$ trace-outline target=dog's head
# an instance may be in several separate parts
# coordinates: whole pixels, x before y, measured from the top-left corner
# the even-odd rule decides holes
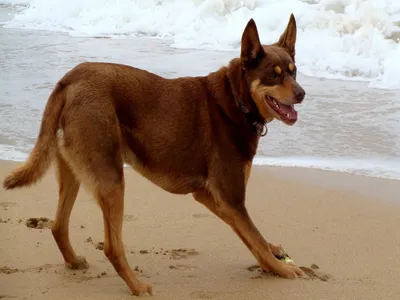
[[[256,25],[253,19],[249,21],[243,33],[241,43],[241,54],[240,58],[244,75],[244,79],[250,90],[250,94],[262,118],[267,122],[278,119],[288,125],[293,125],[297,120],[297,112],[294,108],[294,105],[302,102],[305,95],[305,90],[296,82],[296,74],[297,70],[295,62],[296,24],[295,18],[292,13],[286,29],[277,43],[270,45],[261,45]]]

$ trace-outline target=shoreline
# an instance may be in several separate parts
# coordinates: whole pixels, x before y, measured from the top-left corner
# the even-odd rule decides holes
[[[269,165],[253,164],[251,176],[261,177],[264,173],[276,178],[276,180],[289,180],[293,182],[303,183],[308,186],[316,188],[324,188],[328,190],[337,190],[349,192],[356,194],[367,199],[375,199],[379,198],[387,202],[391,202],[400,204],[400,196],[397,189],[400,186],[399,179],[376,177],[360,174],[356,174],[344,171],[328,170],[315,168],[291,166],[281,166]],[[4,160],[0,159],[0,170],[3,165],[9,167],[14,167],[23,162]],[[124,172],[129,174],[132,173],[146,181],[148,181],[138,173],[130,166],[125,164],[124,167]],[[52,165],[44,177],[52,176],[56,175]],[[148,182],[153,186],[158,189],[155,184]],[[174,195],[179,197],[181,195]]]
[[[331,170],[315,169],[311,168],[295,167],[267,166],[256,166],[259,170],[255,172],[262,172],[268,170],[273,174],[280,179],[286,178],[290,178],[290,180],[304,183],[304,184],[318,188],[324,188],[328,190],[338,190],[353,193],[365,198],[373,201],[379,198],[380,199],[386,202],[391,202],[400,204],[400,196],[398,193],[400,183],[398,179],[383,178],[364,175]]]
[[[362,169],[363,172],[359,171],[350,170],[345,168],[339,169],[336,167],[317,166],[303,165],[290,162],[285,165],[282,162],[287,157],[283,157],[283,160],[279,157],[265,157],[256,155],[253,161],[253,165],[262,168],[281,168],[290,170],[291,169],[296,169],[305,170],[306,173],[310,170],[314,171],[329,172],[340,174],[346,174],[354,176],[360,176],[373,179],[378,179],[396,181],[400,181],[400,176],[393,175],[364,174],[367,172],[367,168]],[[22,154],[27,157],[16,159],[6,159],[0,158],[0,162],[20,163],[24,162],[27,158],[29,154]],[[282,163],[275,163],[274,160],[277,159]],[[130,166],[125,164],[124,167],[126,168],[130,168]],[[324,158],[325,162],[329,160],[329,158]],[[307,160],[311,162],[311,158],[308,157]],[[272,163],[264,162],[266,161],[272,161]]]

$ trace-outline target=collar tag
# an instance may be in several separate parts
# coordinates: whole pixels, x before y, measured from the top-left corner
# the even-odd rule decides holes
[[[257,135],[261,136],[262,137],[266,135],[268,131],[267,125],[266,123],[262,123],[258,121],[256,121],[254,116],[252,112],[248,109],[248,107],[236,99],[236,96],[235,99],[239,105],[240,108],[242,112],[245,116],[247,120],[255,130]]]

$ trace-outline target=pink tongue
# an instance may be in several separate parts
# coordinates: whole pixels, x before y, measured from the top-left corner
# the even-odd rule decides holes
[[[287,118],[293,119],[297,119],[297,112],[293,107],[293,106],[284,105],[280,105],[279,108],[279,112],[284,115],[286,116],[289,115],[289,117]]]

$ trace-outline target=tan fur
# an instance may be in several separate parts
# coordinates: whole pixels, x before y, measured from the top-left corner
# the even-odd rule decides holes
[[[269,106],[265,101],[265,95],[266,95],[268,91],[268,87],[263,87],[260,82],[261,82],[260,79],[255,79],[251,84],[251,95],[257,107],[258,111],[262,117],[265,123],[272,121],[275,115],[275,113]]]
[[[252,164],[251,162],[247,162],[244,166],[245,181],[245,185],[246,187],[251,173]]]
[[[263,85],[261,84],[259,79],[252,82],[251,87],[251,94],[253,98],[258,110],[266,123],[270,122],[273,118],[280,119],[280,117],[268,104],[264,99],[266,95],[270,96],[276,99],[280,102],[286,104],[293,104],[293,91],[296,87],[297,82],[292,78],[285,78],[282,84],[275,85],[271,86]]]
[[[263,97],[266,95],[270,96],[278,100],[282,103],[287,104],[291,104],[292,102],[291,98],[293,97],[293,93],[292,80],[295,81],[292,79],[287,79],[281,84],[272,86],[260,85],[261,84],[257,85],[256,84],[255,93]],[[264,103],[264,105],[268,105],[266,104]]]
[[[284,263],[275,258],[282,255],[282,248],[266,241],[251,220],[245,206],[246,189],[259,139],[253,124],[269,122],[276,118],[265,101],[266,95],[274,95],[278,100],[293,104],[301,102],[304,94],[299,95],[300,87],[288,70],[294,62],[294,45],[296,38],[296,26],[293,14],[285,31],[277,44],[265,46],[260,43],[255,20],[250,20],[243,33],[240,58],[233,59],[227,66],[205,76],[166,79],[147,71],[120,64],[104,63],[84,63],[75,67],[60,80],[50,96],[44,112],[39,136],[27,162],[5,178],[3,185],[7,190],[30,185],[40,180],[52,162],[56,161],[59,189],[58,206],[52,230],[53,235],[67,266],[74,269],[88,268],[86,260],[75,253],[69,240],[69,219],[81,184],[90,191],[101,207],[104,221],[104,253],[134,295],[152,294],[152,286],[138,281],[126,258],[122,238],[125,183],[123,169],[124,162],[130,165],[140,174],[166,191],[177,194],[192,193],[194,198],[204,205],[231,227],[254,255],[262,267],[290,279],[304,274],[298,267]],[[276,72],[283,79],[267,79]]]

